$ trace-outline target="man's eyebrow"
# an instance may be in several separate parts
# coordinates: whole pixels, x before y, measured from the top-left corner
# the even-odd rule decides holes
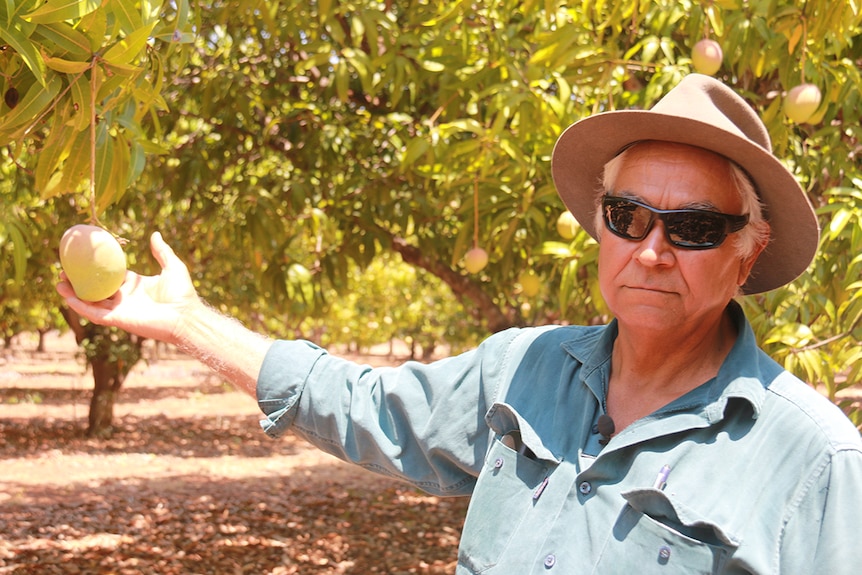
[[[618,197],[631,200],[635,200],[645,204],[651,205],[636,193],[629,190],[624,189],[622,190],[608,190],[607,194]]]
[[[686,203],[682,205],[674,207],[673,209],[694,209],[719,212],[721,212],[714,203],[708,200],[699,200]],[[606,194],[637,201],[652,207],[656,207],[636,193],[629,190],[624,189],[619,191],[609,190]]]

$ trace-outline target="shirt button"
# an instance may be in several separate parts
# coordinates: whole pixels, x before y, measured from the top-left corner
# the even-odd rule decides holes
[[[667,546],[662,546],[659,550],[659,562],[662,564],[666,564],[671,556],[671,548]]]
[[[556,562],[556,558],[554,554],[549,554],[545,557],[544,562],[544,567],[548,569],[553,568]]]
[[[583,495],[587,495],[591,493],[592,488],[591,484],[587,481],[584,481],[580,483],[578,488],[580,493]]]
[[[504,460],[502,457],[496,459],[494,463],[494,467],[495,469],[499,469],[503,466]]]

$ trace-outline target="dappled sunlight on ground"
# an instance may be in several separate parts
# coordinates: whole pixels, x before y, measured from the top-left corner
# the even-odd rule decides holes
[[[84,434],[92,382],[71,347],[50,341],[46,354],[11,353],[0,367],[0,574],[263,574],[434,574],[453,573],[458,540],[468,500],[439,498],[335,460],[294,436],[272,441],[261,432],[256,402],[219,381],[197,363],[175,355],[135,367],[115,407],[115,434],[108,440],[89,439]]]

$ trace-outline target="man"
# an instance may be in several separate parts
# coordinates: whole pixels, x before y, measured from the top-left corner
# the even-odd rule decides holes
[[[862,557],[855,540],[862,515],[862,443],[857,431],[836,407],[759,351],[735,295],[767,291],[793,280],[811,261],[820,235],[813,212],[797,182],[772,154],[765,128],[749,106],[729,89],[708,76],[688,76],[650,111],[619,111],[597,115],[574,124],[560,137],[553,154],[553,175],[561,197],[580,223],[600,241],[599,282],[615,318],[608,326],[511,329],[491,336],[475,350],[433,363],[374,369],[336,358],[307,341],[268,341],[208,309],[197,297],[185,267],[157,233],[151,243],[163,271],[159,277],[130,274],[119,295],[93,305],[78,301],[67,282],[57,286],[70,307],[94,321],[179,345],[258,398],[266,432],[275,437],[290,428],[327,452],[435,493],[472,496],[459,551],[458,573],[536,574],[541,573],[856,573]]]

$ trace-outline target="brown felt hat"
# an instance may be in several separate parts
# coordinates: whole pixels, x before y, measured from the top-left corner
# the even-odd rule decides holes
[[[703,148],[724,156],[740,166],[749,174],[764,205],[771,232],[769,244],[759,257],[742,291],[747,294],[760,293],[782,286],[796,279],[811,263],[819,242],[819,227],[813,209],[800,185],[790,171],[772,154],[770,138],[764,125],[750,105],[732,90],[710,76],[691,73],[649,110],[625,110],[605,112],[585,118],[568,127],[559,138],[553,151],[552,172],[557,191],[567,207],[591,236],[596,237],[595,221],[596,199],[600,191],[604,165],[628,146],[638,141],[653,140],[686,144]]]

